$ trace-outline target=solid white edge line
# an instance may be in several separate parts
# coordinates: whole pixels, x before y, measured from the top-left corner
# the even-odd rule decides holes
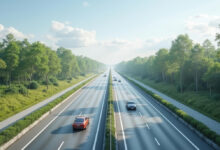
[[[107,85],[106,89],[103,102],[102,105],[101,113],[100,113],[98,125],[96,133],[95,138],[93,145],[93,148],[91,149],[95,150],[97,141],[99,128],[100,128],[101,118],[103,110],[105,100],[107,91],[107,87],[108,87]],[[108,85],[108,81],[107,79],[107,83]]]
[[[122,133],[124,144],[125,150],[127,150],[127,145],[125,137],[124,130],[121,117],[120,111],[118,103],[117,99],[118,101],[117,94],[115,94],[115,97],[117,105],[119,116],[120,124],[122,129]]]
[[[59,112],[57,116],[53,117],[55,118],[49,122],[42,130],[29,141],[21,150],[23,150],[32,142],[46,129],[55,119],[57,119],[60,114],[74,102],[73,100],[71,103],[69,103],[66,107],[65,106],[63,110]]]
[[[154,137],[155,140],[158,145],[160,146],[160,144],[157,139],[157,138]]]
[[[53,117],[55,118],[53,119],[39,132],[37,133],[39,134],[36,134],[24,147],[20,150],[24,150],[28,145],[29,147],[30,143],[32,143],[45,129],[56,119],[57,119],[60,114],[74,102],[73,100],[72,102],[68,104],[68,105],[63,108],[65,109],[63,109],[59,112],[57,116]],[[77,92],[78,94],[78,91],[82,88],[79,89],[73,93],[73,94],[66,98],[67,99],[76,94]],[[80,95],[76,96],[79,97],[79,96]],[[73,98],[76,99],[76,98],[77,97]]]
[[[60,150],[62,146],[64,143],[64,141],[62,141],[62,142],[58,148],[58,150]]]
[[[168,121],[170,120],[166,118],[158,109],[153,106],[153,104],[151,104],[151,103],[146,97],[141,94],[143,93],[137,92],[137,94],[144,98],[145,100],[146,98],[146,102],[150,104],[164,119],[175,129],[177,130],[175,131],[177,131],[191,144],[195,149],[199,150],[199,148],[188,138],[174,125],[171,121]],[[133,88],[132,85],[131,87]]]

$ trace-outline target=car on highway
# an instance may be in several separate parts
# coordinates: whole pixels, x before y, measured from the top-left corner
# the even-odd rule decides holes
[[[103,77],[106,77],[107,75],[105,73]]]
[[[120,78],[118,81],[119,82],[121,82]]]
[[[130,101],[126,103],[126,106],[127,110],[136,110],[136,106],[135,102]]]
[[[73,130],[82,129],[86,129],[89,123],[89,117],[81,116],[77,116],[75,119],[73,125],[72,123]]]

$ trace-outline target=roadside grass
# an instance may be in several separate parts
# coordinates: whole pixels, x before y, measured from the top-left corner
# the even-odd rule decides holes
[[[112,82],[111,71],[109,77],[108,97],[108,106],[107,115],[106,124],[105,141],[105,150],[114,150],[116,149],[115,140],[116,142],[115,132],[115,128],[114,123],[115,125],[114,115],[114,111],[113,94]]]
[[[206,137],[211,140],[219,146],[220,146],[220,135],[213,131],[204,124],[201,122],[192,117],[182,110],[178,108],[169,102],[162,98],[158,95],[147,89],[141,86],[132,80],[124,76],[125,78],[138,87],[154,98],[154,99],[158,101],[164,105],[174,113],[176,114],[185,121],[197,130]]]
[[[200,91],[196,93],[197,92],[191,91],[185,91],[184,93],[180,93],[177,91],[175,86],[164,82],[157,83],[151,80],[147,79],[142,79],[138,77],[133,77],[136,79],[145,84],[150,86],[176,100],[184,104],[213,119],[219,122],[220,122],[220,99],[217,100],[212,97],[209,96],[209,92],[205,91]],[[215,95],[215,93],[212,94]]]
[[[45,106],[33,112],[29,115],[18,121],[14,124],[1,132],[0,133],[0,146],[7,142],[17,135],[24,129],[33,123],[43,115],[54,107],[65,99],[79,89],[92,80],[96,77],[96,76],[79,85],[70,91],[59,97],[53,101],[49,103]]]
[[[47,89],[46,85],[38,85],[40,86],[36,89],[28,89],[28,95],[23,95],[18,93],[14,94],[5,94],[4,92],[7,87],[8,86],[2,85],[0,87],[0,121],[2,121],[9,117],[30,107],[38,103],[67,88],[89,77],[93,75],[94,74],[89,74],[85,76],[79,76],[76,78],[72,78],[72,80],[58,80],[58,86],[53,85],[49,85],[49,88]]]

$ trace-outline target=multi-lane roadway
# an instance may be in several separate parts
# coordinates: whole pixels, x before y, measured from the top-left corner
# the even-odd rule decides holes
[[[115,114],[116,136],[117,139],[116,146],[118,150],[200,150],[208,150],[213,149],[208,144],[172,115],[162,106],[145,93],[124,79],[124,78],[114,71],[112,71],[115,78],[120,79],[122,82],[113,81],[113,86],[115,101],[114,100]],[[108,72],[106,72],[107,77],[104,77],[103,74],[74,94],[64,103],[54,111],[27,133],[9,147],[8,150],[20,150],[18,149],[27,150],[62,150],[60,149],[69,150],[75,149],[94,150],[100,150],[104,149],[105,125],[107,102]],[[79,115],[89,116],[90,120],[90,123],[87,129],[82,131],[72,131],[72,125],[74,118]],[[134,101],[137,105],[137,111],[128,111],[125,106],[127,101]]]
[[[64,150],[81,149],[88,150],[103,149],[104,144],[105,122],[106,114],[107,100],[106,93],[107,95],[108,76],[104,77],[101,75],[89,84],[73,95],[61,106],[57,110],[53,112],[31,130],[21,138],[11,145],[8,149],[11,150],[48,150],[55,150],[66,149]],[[90,120],[90,123],[87,129],[82,131],[72,131],[72,123],[74,122],[74,118],[79,115],[89,116]],[[105,74],[108,75],[108,73]]]
[[[178,120],[165,109],[149,96],[145,93],[136,87],[131,84],[127,81],[121,76],[114,71],[112,75],[123,82],[114,81],[113,86],[115,94],[115,109],[117,137],[118,141],[117,142],[118,149],[123,150],[200,150],[208,150],[213,149],[209,145],[182,123]],[[127,101],[134,101],[137,105],[137,111],[128,111],[125,106]]]

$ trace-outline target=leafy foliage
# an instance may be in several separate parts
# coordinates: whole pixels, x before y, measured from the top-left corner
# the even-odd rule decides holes
[[[0,45],[0,84],[4,84],[9,85],[12,83],[18,83],[16,82],[23,83],[30,82],[34,80],[39,82],[44,81],[48,88],[50,78],[55,78],[64,80],[69,78],[76,77],[81,74],[81,75],[85,75],[89,73],[97,73],[105,69],[105,65],[101,63],[86,57],[80,56],[76,56],[69,50],[62,47],[58,48],[56,52],[44,44],[39,42],[29,43],[27,39],[20,41],[16,40],[12,34],[8,34]]]
[[[214,45],[208,40],[204,41],[203,45],[198,44],[194,44],[190,38],[186,35],[179,35],[172,43],[170,50],[165,49],[161,49],[153,56],[142,58],[138,57],[132,60],[126,62],[122,62],[117,65],[116,68],[119,72],[128,74],[128,75],[141,77],[142,78],[147,78],[153,80],[157,82],[166,82],[175,85],[178,91],[182,93],[186,90],[192,90],[196,92],[203,90],[210,91],[210,97],[213,92],[220,92],[220,49],[215,49]],[[217,35],[216,40],[220,39]]]

